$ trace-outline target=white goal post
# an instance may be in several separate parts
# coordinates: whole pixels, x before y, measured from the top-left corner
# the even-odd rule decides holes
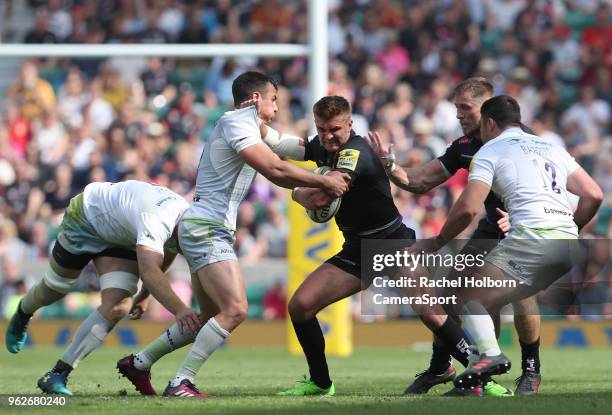
[[[201,44],[194,45],[176,44],[0,44],[0,58],[13,57],[21,58],[26,57],[110,57],[114,56],[129,57],[147,56],[201,58],[206,57],[235,57],[246,56],[269,57],[288,57],[305,56],[309,59],[308,72],[308,79],[310,95],[310,108],[320,97],[327,95],[328,69],[328,52],[327,41],[328,7],[327,0],[313,0],[308,2],[308,44]]]

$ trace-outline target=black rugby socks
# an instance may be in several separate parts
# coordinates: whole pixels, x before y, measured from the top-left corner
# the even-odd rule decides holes
[[[467,367],[469,363],[468,357],[470,353],[469,350],[469,343],[460,325],[451,318],[447,317],[446,321],[441,327],[434,331],[434,334],[440,338],[449,353],[464,366]]]
[[[298,322],[292,321],[296,334],[304,352],[308,363],[311,379],[315,384],[321,388],[326,389],[330,387],[332,383],[330,377],[325,355],[325,342],[323,334],[317,319],[314,316],[312,319],[302,322]]]
[[[525,372],[540,373],[540,362],[539,355],[540,337],[536,341],[530,344],[526,344],[519,340],[521,348],[522,362],[522,371]]]
[[[432,345],[432,354],[428,371],[436,375],[444,373],[448,369],[451,364],[451,355],[441,341],[439,342],[434,341]]]

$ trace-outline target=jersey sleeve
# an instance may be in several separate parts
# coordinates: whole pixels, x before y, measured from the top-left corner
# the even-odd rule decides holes
[[[149,212],[142,212],[138,218],[137,231],[137,238],[136,245],[140,245],[145,246],[160,253],[164,254],[164,246],[172,234],[174,224],[166,223],[163,220],[159,215]]]
[[[454,141],[448,145],[444,153],[438,159],[450,175],[452,175],[461,168],[461,162],[460,157],[457,146],[456,141]]]
[[[324,150],[319,141],[318,136],[311,136],[306,138],[305,144],[305,148],[304,161],[316,161],[322,159],[322,153]]]
[[[468,181],[478,180],[492,186],[493,182],[496,160],[493,152],[480,150],[473,158],[470,164]]]
[[[561,154],[562,153],[561,157],[564,168],[565,168],[567,177],[568,177],[577,170],[581,167],[571,155],[564,149],[560,149]]]
[[[248,108],[237,110],[223,121],[224,122],[223,129],[225,137],[229,145],[238,153],[253,145],[258,144],[263,142],[261,138],[258,119],[255,107],[248,107]]]

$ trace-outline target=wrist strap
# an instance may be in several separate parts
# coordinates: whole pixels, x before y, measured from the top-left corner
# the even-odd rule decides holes
[[[300,187],[296,187],[292,190],[291,195],[291,197],[293,201],[297,202],[296,198],[295,197],[296,192],[300,189],[301,189]]]
[[[390,175],[396,168],[396,157],[394,153],[390,153],[385,157],[384,158],[386,161],[384,165],[384,169],[387,175]]]

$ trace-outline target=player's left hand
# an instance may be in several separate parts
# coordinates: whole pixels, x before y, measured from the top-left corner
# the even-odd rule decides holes
[[[372,148],[374,152],[379,158],[385,167],[386,167],[390,160],[395,161],[395,157],[393,151],[393,144],[386,146],[383,143],[379,133],[375,131],[369,131],[366,140]]]
[[[240,103],[239,108],[242,109],[247,107],[254,106],[257,108],[259,103],[260,99],[259,97],[255,96]]]
[[[500,219],[497,222],[498,227],[502,233],[506,236],[507,236],[509,231],[511,227],[509,215],[508,213],[504,211],[499,208],[496,208],[496,212],[500,215]]]
[[[256,111],[259,116],[259,106],[261,101],[261,97],[257,95],[253,95],[253,97],[246,100],[240,103],[239,108],[241,109],[246,108],[251,106],[255,106]],[[263,119],[260,117],[258,117],[260,125],[260,126],[263,125],[267,124],[270,120]],[[262,136],[265,135],[262,131]]]

